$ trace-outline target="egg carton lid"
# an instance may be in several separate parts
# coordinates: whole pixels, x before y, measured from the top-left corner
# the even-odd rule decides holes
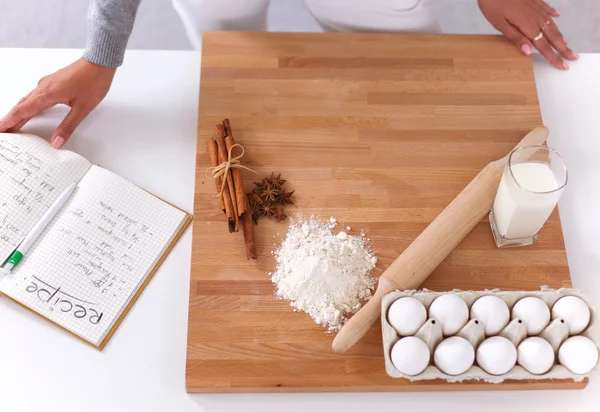
[[[583,375],[574,374],[565,367],[556,363],[547,373],[540,375],[532,374],[517,364],[507,373],[503,375],[491,375],[476,365],[474,365],[461,375],[447,375],[431,364],[419,375],[406,375],[397,370],[391,361],[390,353],[393,346],[400,338],[395,330],[387,320],[387,312],[392,303],[400,298],[409,296],[417,299],[423,303],[427,309],[438,296],[451,293],[460,296],[467,304],[469,308],[479,298],[486,295],[494,295],[503,299],[511,309],[518,300],[528,296],[538,297],[551,307],[560,298],[566,296],[575,296],[580,298],[589,306],[591,316],[589,324],[585,331],[578,335],[589,337],[600,351],[600,320],[594,307],[589,298],[578,289],[570,288],[553,289],[543,285],[539,291],[504,291],[497,289],[478,291],[464,291],[457,289],[445,292],[436,292],[426,289],[417,290],[393,291],[383,297],[381,307],[382,334],[386,372],[390,376],[394,378],[403,378],[414,381],[442,379],[451,382],[460,382],[468,380],[478,380],[490,383],[500,383],[506,380],[529,380],[570,379],[579,382],[590,376],[600,375],[600,361],[590,373]]]

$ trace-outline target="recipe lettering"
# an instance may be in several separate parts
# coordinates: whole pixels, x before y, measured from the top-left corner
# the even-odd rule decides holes
[[[90,323],[95,325],[99,324],[104,314],[91,307],[95,305],[95,303],[85,301],[62,291],[60,287],[56,287],[49,284],[34,276],[32,281],[31,279],[29,284],[24,290],[35,297],[41,302],[46,304],[49,311],[59,311],[63,313],[72,314],[74,318],[86,320]]]

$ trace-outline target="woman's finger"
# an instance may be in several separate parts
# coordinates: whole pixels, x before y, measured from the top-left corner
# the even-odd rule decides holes
[[[520,31],[525,36],[532,41],[541,31],[541,26],[540,21],[544,21],[548,18],[546,14],[541,12],[537,6],[531,2],[525,1],[523,4],[523,9],[518,12],[515,11],[506,17],[506,20]]]
[[[532,45],[529,39],[514,26],[510,23],[505,20],[503,22],[499,22],[495,27],[501,32],[522,51],[525,55],[530,56],[533,50]]]
[[[531,9],[529,13],[523,13],[512,16],[514,20],[509,20],[513,25],[519,29],[526,37],[530,39],[534,47],[554,66],[562,70],[567,70],[568,66],[554,51],[545,36],[544,30],[542,28],[547,17],[534,6],[530,4],[529,6]]]
[[[58,149],[67,141],[69,140],[75,130],[90,112],[91,111],[77,105],[74,105],[61,124],[58,126],[53,135],[51,141],[52,146]]]
[[[17,128],[17,124],[9,123],[11,117],[13,113],[16,108],[27,100],[34,93],[35,89],[20,99],[17,103],[6,116],[0,119],[0,132],[6,131],[11,132],[19,131],[22,126]]]
[[[21,103],[15,106],[0,122],[0,131],[11,129],[26,119],[30,119],[38,113],[51,107],[56,104],[53,100],[33,94],[33,95]]]
[[[534,46],[551,64],[560,69],[565,70],[569,68],[568,64],[561,59],[552,48],[550,44],[545,37],[533,41]]]
[[[31,118],[27,118],[20,121],[18,124],[7,130],[7,132],[12,133],[16,133],[20,131],[25,125],[25,124],[31,120]]]
[[[564,57],[570,60],[578,60],[578,55],[573,50],[568,47],[561,33],[556,25],[553,21],[549,20],[550,24],[547,25],[544,31],[544,34],[553,48],[557,51]]]
[[[14,106],[16,106],[22,103],[28,99],[33,93],[36,90],[34,89],[18,101],[18,103]]]
[[[542,0],[533,0],[534,3],[542,10],[547,13],[551,16],[555,17],[559,17],[561,14],[560,12]]]
[[[12,128],[21,121],[24,119],[18,117],[15,113],[16,108],[20,106],[18,104],[5,116],[1,119],[0,120],[0,132],[4,132],[11,129]]]

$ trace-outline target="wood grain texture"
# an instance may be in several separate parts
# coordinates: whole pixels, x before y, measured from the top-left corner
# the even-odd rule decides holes
[[[337,218],[341,227],[351,226],[353,234],[366,231],[379,258],[377,274],[386,269],[396,258],[486,164],[504,155],[528,132],[541,122],[531,61],[501,37],[441,35],[242,33],[204,33],[198,137],[201,144],[213,133],[214,125],[229,116],[238,141],[247,149],[242,163],[264,175],[281,172],[303,213]],[[274,299],[274,290],[267,273],[275,268],[271,251],[287,232],[287,224],[262,220],[255,230],[259,259],[248,261],[245,257],[242,233],[229,234],[211,182],[204,174],[209,162],[204,143],[198,147],[186,380],[188,392],[415,391],[584,388],[586,382],[561,381],[507,382],[502,384],[426,382],[413,383],[388,377],[384,369],[380,327],[377,323],[357,345],[341,356],[330,349],[333,338],[303,314],[293,311],[287,303]],[[516,290],[571,286],[558,214],[554,213],[534,247],[502,250],[496,249],[487,220],[477,225],[421,286],[434,290],[499,288]],[[255,175],[243,173],[248,191]]]
[[[334,339],[332,347],[337,353],[343,353],[356,344],[380,317],[382,299],[389,293],[395,290],[417,289],[427,278],[474,228],[490,212],[510,153],[507,153],[504,157],[491,162],[480,171],[451,202],[421,233],[379,277],[376,291],[367,303],[345,323]],[[544,145],[550,132],[546,126],[539,126],[527,134],[512,150],[529,146]]]

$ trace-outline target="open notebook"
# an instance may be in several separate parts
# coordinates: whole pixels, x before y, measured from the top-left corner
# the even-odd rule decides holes
[[[57,198],[71,184],[77,181],[77,188],[19,264],[9,273],[0,274],[0,292],[93,345],[102,349],[145,286],[190,222],[191,215],[161,200],[111,172],[92,164],[82,157],[72,152],[54,149],[44,139],[29,135],[0,133],[0,265],[4,262]]]

